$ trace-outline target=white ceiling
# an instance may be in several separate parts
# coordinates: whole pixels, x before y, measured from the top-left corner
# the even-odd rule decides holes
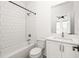
[[[56,5],[64,2],[66,1],[52,1],[51,4],[54,5]]]

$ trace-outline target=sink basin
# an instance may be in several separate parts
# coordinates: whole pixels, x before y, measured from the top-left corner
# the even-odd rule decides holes
[[[62,40],[73,41],[73,39],[66,38],[62,38],[64,39]]]
[[[53,39],[57,39],[68,40],[73,41],[73,40],[68,38],[62,37],[56,37]]]
[[[67,38],[63,37],[55,37],[54,39],[59,41],[68,42],[74,42],[74,40],[72,39]]]

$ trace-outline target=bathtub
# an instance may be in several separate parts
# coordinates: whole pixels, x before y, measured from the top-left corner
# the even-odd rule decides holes
[[[3,56],[1,57],[4,58],[28,58],[29,57],[29,53],[30,49],[32,49],[35,45],[36,44],[32,43],[30,44],[29,44],[21,48],[16,50],[17,51],[12,51],[14,52],[7,54],[9,55]]]

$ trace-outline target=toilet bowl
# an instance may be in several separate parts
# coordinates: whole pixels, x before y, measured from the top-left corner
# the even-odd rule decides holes
[[[45,41],[39,40],[37,40],[35,47],[31,49],[29,54],[30,58],[42,58],[43,57],[43,53],[45,46]]]
[[[38,47],[34,47],[36,48],[31,49],[30,54],[29,54],[31,58],[41,58],[42,56],[42,49]]]

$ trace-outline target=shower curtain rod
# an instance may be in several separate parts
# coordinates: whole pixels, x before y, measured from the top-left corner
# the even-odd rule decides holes
[[[34,14],[35,15],[37,14],[33,12],[28,9],[25,8],[25,7],[18,5],[18,4],[11,1],[7,1],[21,8]]]

